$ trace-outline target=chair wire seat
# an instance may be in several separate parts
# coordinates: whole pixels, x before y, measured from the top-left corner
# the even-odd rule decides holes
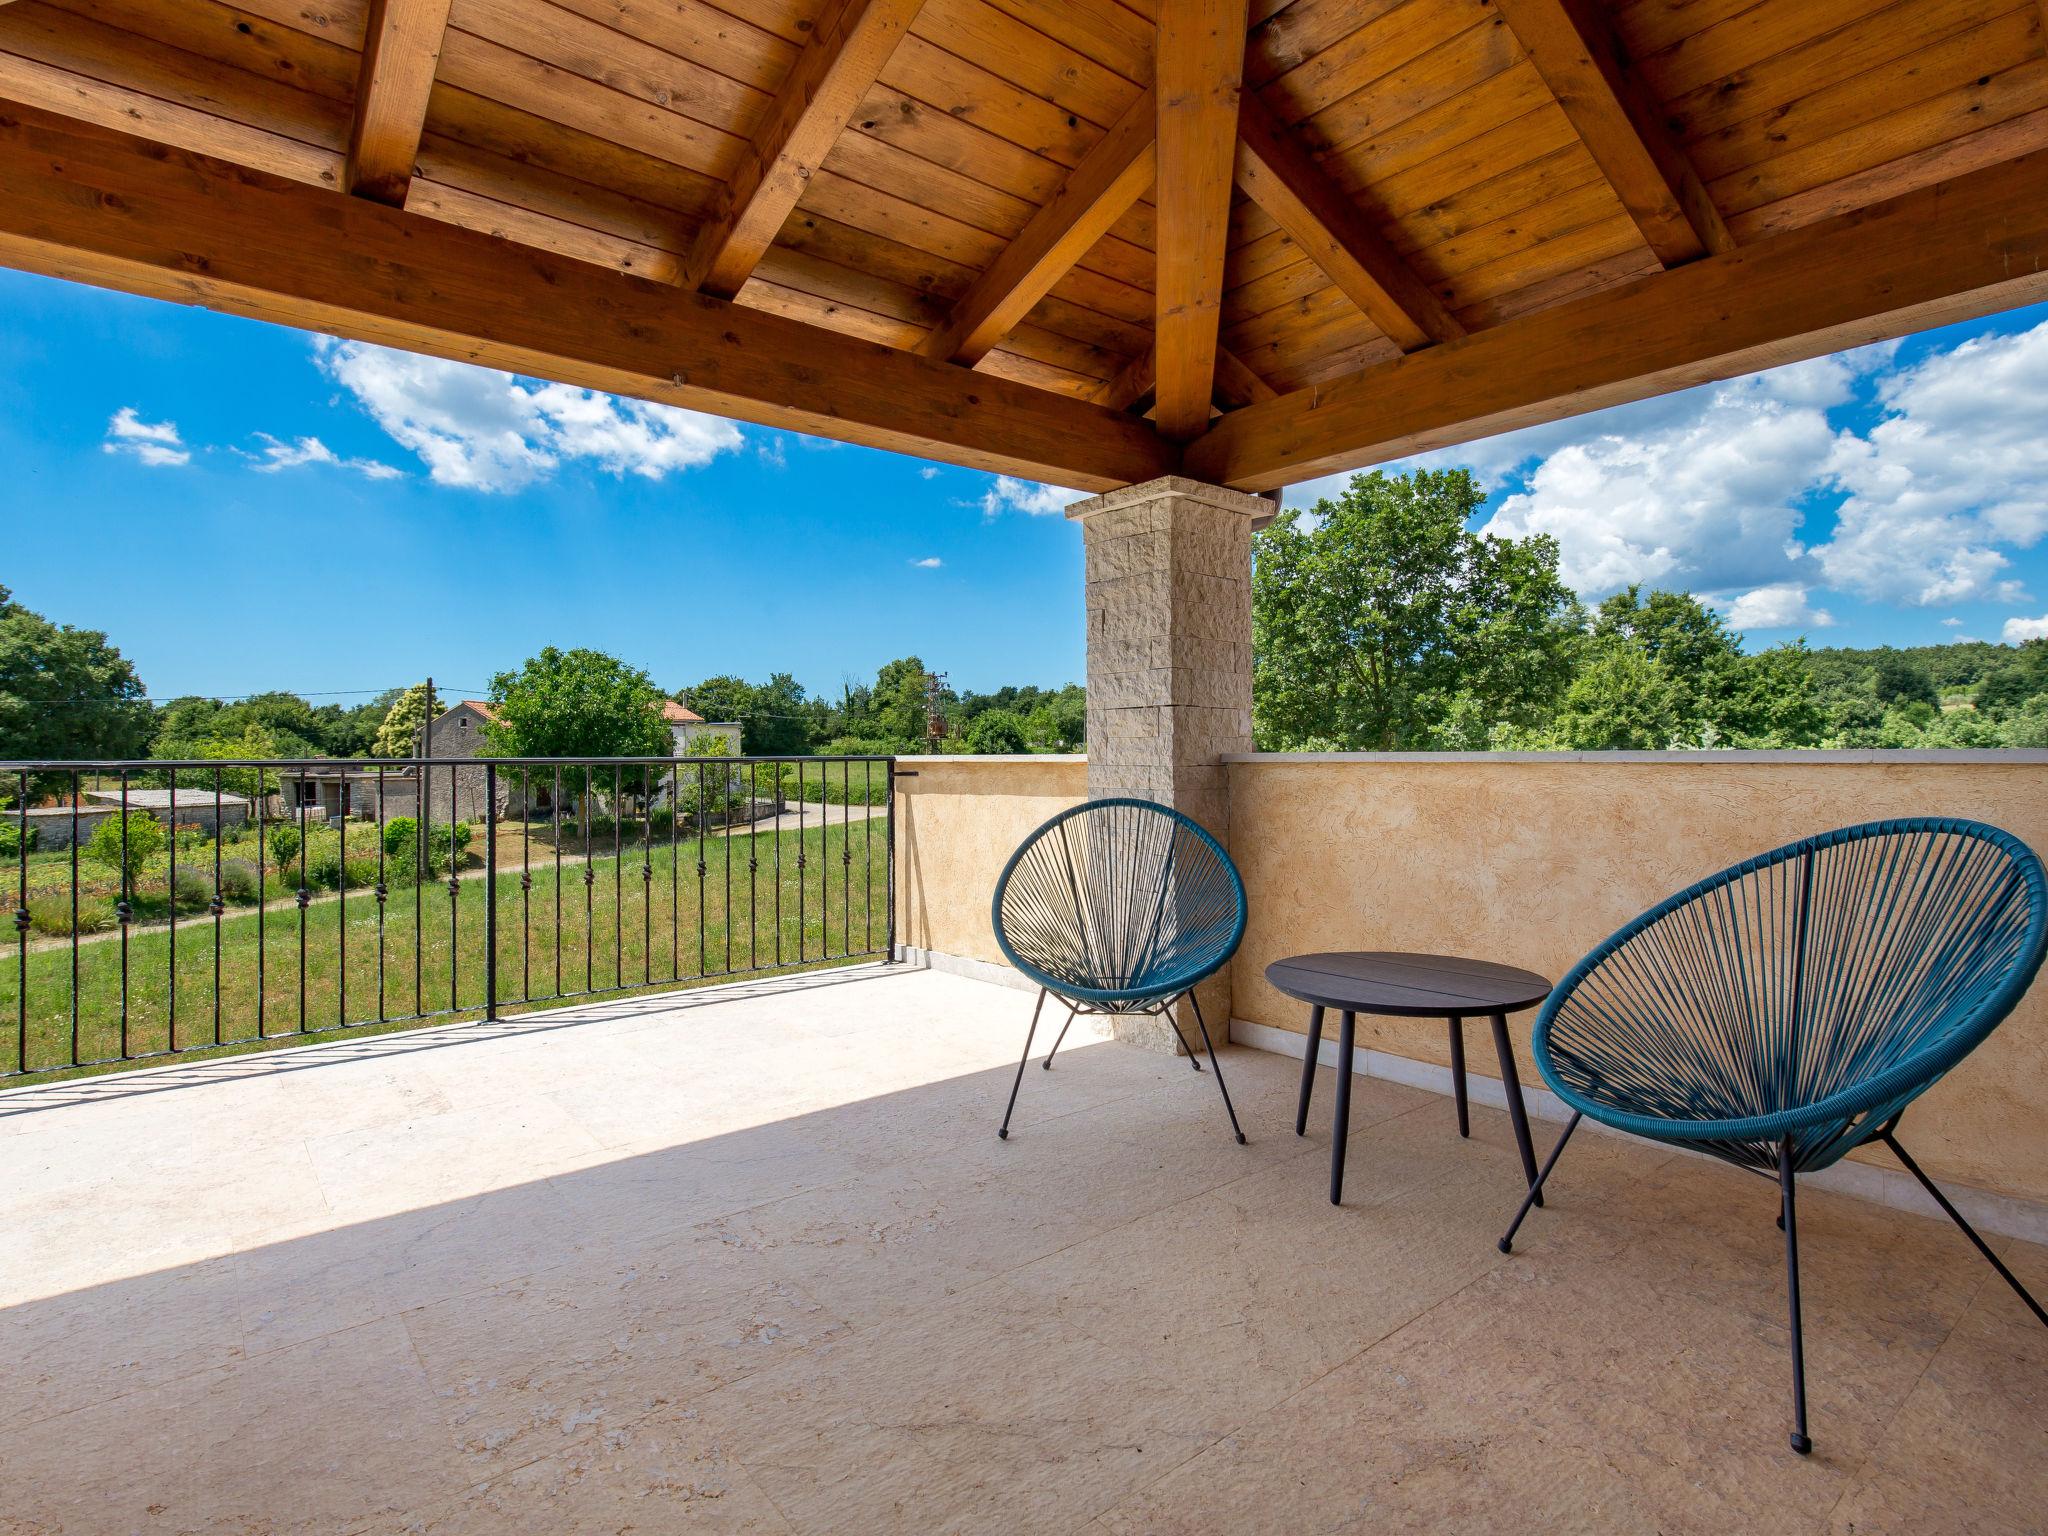
[[[1877,1132],[1974,1048],[2010,1011],[2035,977],[2048,941],[2048,891],[2039,859],[2022,843],[1996,828],[1955,818],[1879,821],[1812,836],[1743,862],[1677,893],[1615,933],[1565,976],[1538,1015],[1531,1044],[1544,1080],[1571,1107],[1615,1128],[1662,1141],[1686,1144],[1760,1171],[1776,1168],[1778,1143],[1791,1136],[1799,1172],[1827,1167]]]
[[[1866,823],[1806,838],[1728,868],[1669,897],[1606,939],[1564,977],[1538,1013],[1531,1045],[1544,1081],[1574,1112],[1498,1247],[1507,1254],[1582,1117],[1659,1142],[1684,1145],[1776,1179],[1785,1245],[1794,1411],[1791,1448],[1808,1453],[1795,1175],[1826,1168],[1866,1141],[1881,1143],[1897,1158],[2045,1326],[2045,1310],[1900,1143],[1901,1115],[2007,1017],[2035,979],[2048,949],[2048,881],[2033,850],[2000,829],[1960,818],[1913,818]]]
[[[996,882],[991,914],[995,938],[1006,960],[1040,987],[1039,1008],[1048,994],[1069,1005],[1069,1016],[1042,1065],[1049,1068],[1073,1019],[1081,1013],[1158,1015],[1171,1025],[1199,1071],[1201,1066],[1171,1010],[1183,998],[1191,1005],[1238,1140],[1244,1142],[1193,989],[1228,963],[1244,935],[1248,910],[1242,880],[1225,850],[1207,830],[1180,812],[1147,800],[1119,797],[1092,800],[1061,812],[1032,832],[1011,856]],[[1034,1011],[1017,1082],[1034,1040],[1039,1010]],[[1006,1137],[1016,1098],[1015,1083],[999,1135]]]

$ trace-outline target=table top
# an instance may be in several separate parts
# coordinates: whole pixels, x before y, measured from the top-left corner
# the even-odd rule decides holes
[[[1521,1010],[1541,1002],[1551,990],[1551,981],[1532,971],[1470,958],[1402,952],[1331,952],[1294,956],[1274,962],[1266,968],[1266,979],[1281,991],[1309,1003],[1345,1011],[1404,1016],[1480,1015]]]

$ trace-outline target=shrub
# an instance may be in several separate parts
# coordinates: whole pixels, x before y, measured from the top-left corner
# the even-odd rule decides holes
[[[131,885],[144,866],[164,850],[166,837],[162,824],[146,812],[131,811],[109,815],[94,829],[87,845],[88,856],[95,861],[115,870]]]
[[[280,823],[271,827],[267,835],[268,846],[277,867],[281,869],[290,864],[299,854],[302,844],[301,835],[297,827],[289,823]]]
[[[219,885],[224,900],[233,903],[253,902],[259,897],[259,880],[255,865],[248,860],[237,858],[224,858],[220,864]]]
[[[345,870],[348,889],[354,890],[369,890],[376,885],[380,877],[378,859],[374,854],[352,855],[346,860]]]
[[[23,851],[22,844],[22,828],[17,821],[0,824],[0,858],[13,859],[19,857]],[[27,851],[33,851],[37,845],[40,828],[32,825],[27,828],[26,837]],[[67,928],[68,932],[68,908],[67,904]]]
[[[648,824],[652,837],[658,840],[667,839],[670,835],[675,819],[673,810],[666,808],[660,808],[651,812],[648,819]]]
[[[414,817],[403,816],[392,819],[386,823],[383,833],[383,845],[387,855],[396,857],[402,852],[410,856],[416,847],[418,835],[418,822]]]
[[[180,914],[204,910],[210,906],[213,895],[212,883],[198,870],[182,865],[173,880],[166,876],[166,895],[174,910]]]
[[[69,893],[31,896],[28,907],[33,931],[49,936],[66,936],[74,932]],[[80,900],[75,931],[84,934],[108,931],[116,925],[116,916],[111,904],[102,900]]]
[[[305,884],[317,888],[334,889],[338,887],[342,869],[342,859],[338,846],[328,846],[307,853]]]

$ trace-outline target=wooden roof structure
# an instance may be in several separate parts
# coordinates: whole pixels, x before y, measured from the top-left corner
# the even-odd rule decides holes
[[[1253,490],[2048,297],[2048,0],[236,0],[14,0],[0,4],[0,263],[1094,491],[1173,472]]]

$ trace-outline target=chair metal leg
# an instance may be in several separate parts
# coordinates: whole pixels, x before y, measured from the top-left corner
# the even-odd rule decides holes
[[[1041,1064],[1042,1068],[1049,1071],[1054,1057],[1063,1041],[1068,1030],[1080,1011],[1079,1005],[1071,1005],[1068,1018],[1062,1026],[1051,1050]]]
[[[1532,1207],[1538,1203],[1541,1191],[1582,1117],[1581,1113],[1574,1111],[1555,1147],[1531,1186],[1506,1233],[1498,1242],[1499,1250],[1505,1254],[1511,1252],[1512,1242],[1516,1233]]]
[[[1491,1019],[1494,1038],[1511,1119],[1526,1180],[1533,1190],[1535,1204],[1540,1207],[1543,1203],[1523,1096],[1504,1013],[1495,1012]]]
[[[2042,1323],[2048,1327],[2048,1313],[2020,1281],[1988,1246],[1974,1229],[1909,1155],[1888,1129],[1880,1135],[1883,1141],[1913,1175]]]
[[[1449,1017],[1449,1047],[1459,1134],[1461,1138],[1469,1138],[1469,1116],[1462,1016]]]
[[[1003,1121],[998,1133],[1000,1139],[1007,1139],[1010,1121],[1025,1067],[1035,1035],[1036,1026],[1047,994],[1046,989],[1041,987],[1033,1012],[1024,1049],[1015,1078]]]
[[[1304,1136],[1317,1064],[1325,1010],[1321,1005],[1311,1006],[1298,1101],[1296,1131],[1297,1136]]]
[[[1193,1008],[1205,1047],[1208,1051],[1212,1073],[1222,1095],[1238,1144],[1246,1144],[1246,1138],[1239,1125],[1215,1053],[1213,1045],[1197,998],[1191,989],[1186,995]]]
[[[1812,1443],[1807,1433],[1807,1419],[1797,1238],[1792,1140],[1788,1136],[1780,1144],[1778,1161],[1782,1195],[1782,1211],[1785,1232],[1795,1425],[1790,1436],[1791,1448],[1801,1455],[1811,1454]]]
[[[1163,1003],[1157,1011],[1172,1027],[1183,1052],[1189,1059],[1194,1070],[1199,1073],[1201,1069],[1199,1056],[1174,1017],[1172,1011],[1174,1004],[1183,999],[1192,999],[1192,991],[1182,994]]]

